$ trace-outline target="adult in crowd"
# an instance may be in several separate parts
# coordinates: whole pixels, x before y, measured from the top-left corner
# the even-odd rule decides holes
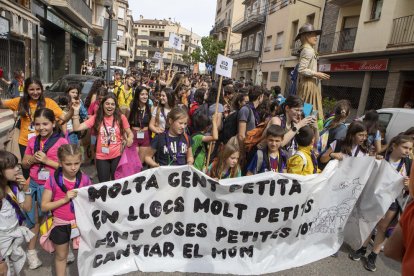
[[[13,74],[13,80],[9,81],[2,77],[0,79],[2,82],[9,86],[9,93],[11,98],[15,98],[20,96],[20,94],[23,94],[24,86],[24,72],[21,70],[15,70]]]

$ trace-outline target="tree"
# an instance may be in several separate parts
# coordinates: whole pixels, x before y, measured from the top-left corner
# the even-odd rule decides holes
[[[222,54],[224,53],[225,45],[226,41],[220,41],[210,36],[206,37],[202,37],[201,42],[202,47],[199,47],[194,50],[191,54],[192,60],[195,62],[203,62],[208,64],[215,65],[216,63],[217,58],[218,54]]]

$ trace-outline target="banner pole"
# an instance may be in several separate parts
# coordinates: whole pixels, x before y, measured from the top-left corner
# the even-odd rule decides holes
[[[218,112],[218,106],[222,87],[223,76],[221,75],[219,79],[219,83],[218,88],[217,95],[216,99],[215,112],[213,117],[216,117]],[[226,42],[224,52],[224,56],[227,56],[228,47],[229,47],[230,38],[231,30],[231,26],[228,26],[227,34],[226,38]],[[210,161],[210,158],[214,144],[213,142],[210,142],[206,161],[205,166],[206,170],[204,171],[207,171]]]

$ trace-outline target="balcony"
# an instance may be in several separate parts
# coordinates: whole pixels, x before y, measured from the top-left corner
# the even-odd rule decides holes
[[[265,22],[266,17],[266,13],[264,12],[260,12],[262,13],[250,14],[251,15],[245,17],[234,23],[234,26],[232,32],[235,33],[242,33],[246,31],[259,25],[263,25]]]
[[[391,33],[391,37],[389,42],[388,47],[397,47],[401,46],[414,45],[414,15],[409,15],[411,16],[408,16],[397,18],[393,20],[393,28]]]
[[[352,52],[354,47],[357,32],[357,28],[352,28],[350,29],[346,29],[339,32],[323,35],[320,38],[319,46],[318,50],[321,55],[333,54],[337,53],[348,52]]]
[[[257,59],[260,55],[260,51],[252,50],[247,50],[249,51],[240,52],[234,51],[236,52],[231,53],[230,57],[235,60],[246,59],[250,58],[255,59]]]
[[[92,20],[92,11],[86,3],[82,0],[48,0],[49,4],[60,10],[61,12],[65,14],[74,21],[80,26],[86,28],[91,28]]]
[[[160,36],[151,36],[143,35],[139,35],[138,34],[137,39],[141,39],[153,41],[168,41],[168,37]]]

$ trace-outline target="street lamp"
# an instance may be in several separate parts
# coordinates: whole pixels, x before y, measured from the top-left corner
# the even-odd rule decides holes
[[[106,76],[107,84],[108,86],[111,79],[110,78],[110,68],[111,56],[112,32],[112,27],[113,7],[113,0],[105,0],[103,4],[108,14],[108,33],[107,52],[107,72]]]

